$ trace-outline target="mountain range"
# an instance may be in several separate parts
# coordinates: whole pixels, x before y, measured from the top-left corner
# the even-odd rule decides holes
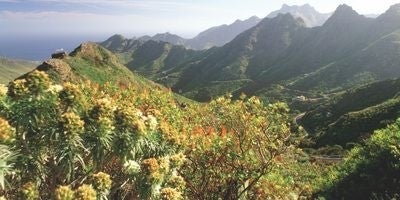
[[[250,95],[256,95],[266,102],[284,101],[290,104],[292,109],[306,113],[296,121],[305,127],[318,146],[338,144],[345,146],[348,142],[356,142],[376,129],[381,128],[395,119],[399,110],[398,92],[400,92],[399,81],[400,71],[398,67],[400,50],[400,4],[396,4],[377,18],[370,18],[359,14],[347,5],[340,5],[322,26],[309,27],[304,20],[289,13],[279,14],[272,18],[264,18],[256,25],[241,33],[225,45],[205,50],[193,50],[180,45],[172,44],[181,41],[178,36],[169,33],[156,35],[152,38],[144,37],[136,39],[127,39],[120,35],[115,35],[100,44],[105,48],[93,43],[84,43],[64,59],[50,59],[37,68],[58,76],[53,79],[66,81],[80,79],[89,79],[97,83],[116,82],[120,84],[135,83],[145,87],[149,85],[162,87],[140,76],[142,76],[170,88],[177,93],[199,101],[207,101],[230,92],[236,97],[243,93]],[[298,8],[308,8],[306,4]],[[132,74],[129,70],[141,75]],[[374,94],[379,96],[370,98]]]
[[[399,5],[392,6],[387,12],[374,19],[360,15],[350,7],[342,4],[327,21],[323,26],[312,28],[307,27],[302,19],[295,18],[290,14],[280,14],[274,18],[266,18],[254,27],[240,34],[233,40],[222,47],[198,52],[182,48],[179,53],[170,50],[174,47],[163,42],[149,41],[123,52],[131,56],[127,65],[140,73],[145,65],[155,68],[151,76],[154,80],[163,79],[175,90],[185,93],[191,93],[207,88],[213,88],[222,86],[229,82],[232,88],[222,90],[226,92],[244,92],[250,94],[256,94],[260,91],[274,84],[281,84],[294,89],[308,91],[333,91],[373,81],[398,77],[400,72],[397,67],[399,45],[398,44],[400,23],[399,22],[400,17],[397,13]],[[153,52],[152,58],[143,59],[138,53],[142,51]],[[165,64],[174,56],[174,63]],[[143,61],[138,63],[138,59]]]
[[[396,199],[400,194],[400,4],[393,5],[384,13],[375,17],[360,15],[348,5],[342,4],[331,14],[320,14],[308,4],[301,6],[287,6],[263,19],[255,17],[229,25],[213,28],[200,34],[190,48],[189,41],[171,33],[166,33],[129,39],[117,34],[101,43],[83,42],[70,53],[60,50],[42,63],[0,58],[0,164],[1,199],[83,199],[209,199]],[[221,32],[232,38],[221,39]]]
[[[174,34],[168,32],[164,33],[160,33],[153,36],[148,36],[148,35],[137,38],[127,39],[129,43],[136,43],[133,41],[140,41],[145,42],[150,40],[157,41],[167,42],[174,45],[182,45],[189,49],[199,50],[208,49],[215,46],[219,47],[224,45],[234,39],[238,35],[244,31],[249,29],[257,25],[262,20],[256,16],[253,16],[245,20],[237,20],[233,23],[228,25],[226,24],[218,26],[212,27],[200,33],[192,39],[186,39]],[[290,13],[297,18],[301,18],[308,27],[320,26],[327,20],[330,14],[321,14],[308,4],[300,6],[291,6],[284,4],[281,9],[274,11],[267,16],[267,18],[273,18],[280,14]],[[114,45],[122,41],[112,36],[103,46],[109,47],[106,45],[113,41]],[[120,37],[122,36],[116,35],[114,35]]]
[[[259,96],[266,102],[281,101],[292,102],[298,95],[304,95],[306,99],[322,99],[326,96],[335,96],[347,90],[378,81],[400,77],[400,70],[398,66],[400,62],[400,4],[392,6],[384,13],[376,18],[369,18],[359,14],[348,5],[340,5],[336,10],[322,26],[308,27],[303,19],[296,17],[289,13],[285,14],[279,14],[273,18],[266,18],[262,20],[255,26],[243,32],[222,47],[215,47],[208,50],[195,51],[161,41],[143,41],[137,45],[132,45],[125,51],[116,51],[130,69],[165,86],[170,87],[176,92],[188,97],[201,101],[207,101],[218,96],[228,93],[233,93],[237,97],[242,93]],[[366,109],[377,105],[380,111],[384,110],[393,103],[393,95],[384,99],[391,103],[381,105],[384,101],[358,108]],[[347,110],[336,118],[320,118],[320,124],[331,124],[348,113],[360,110]],[[375,116],[383,116],[372,127],[376,128],[380,122],[394,120],[381,112]],[[318,111],[309,111],[301,123],[320,115]],[[315,136],[319,134],[319,128],[309,125],[305,125]],[[356,139],[365,130],[357,129]],[[341,144],[356,140],[352,138]],[[113,49],[103,43],[106,48]],[[362,118],[356,117],[354,122]],[[345,125],[348,130],[354,130]],[[330,144],[328,141],[320,144]],[[106,44],[113,44],[109,40]],[[326,129],[322,132],[330,132]]]

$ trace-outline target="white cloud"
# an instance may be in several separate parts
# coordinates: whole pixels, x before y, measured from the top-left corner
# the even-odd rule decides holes
[[[0,14],[0,26],[3,27],[0,31],[0,33],[7,34],[19,33],[38,34],[93,34],[136,33],[144,33],[153,34],[160,32],[168,31],[181,34],[197,32],[208,26],[207,23],[193,23],[191,19],[185,18],[178,20],[165,19],[156,17],[131,14],[113,15],[76,12],[57,12],[53,11],[35,12],[20,12],[2,11]]]
[[[0,3],[16,3],[20,1],[17,0],[0,0]]]
[[[38,33],[42,32],[53,33],[89,33],[97,32],[108,33],[143,33],[154,34],[160,32],[171,32],[189,37],[193,36],[199,32],[212,26],[228,23],[231,23],[238,18],[243,19],[250,17],[249,12],[240,12],[236,9],[222,9],[217,6],[212,6],[202,3],[193,3],[175,0],[154,0],[144,1],[134,0],[135,1],[114,0],[24,0],[26,1],[42,3],[47,2],[78,4],[84,4],[87,8],[80,11],[48,11],[44,10],[38,11],[26,11],[22,12],[14,11],[0,11],[0,26],[6,28],[0,29],[0,33],[27,32],[31,32]],[[106,8],[113,12],[96,12],[89,7],[95,7]],[[23,2],[20,0],[12,0],[18,2]]]

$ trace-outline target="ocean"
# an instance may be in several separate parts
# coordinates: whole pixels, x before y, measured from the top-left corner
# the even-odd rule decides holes
[[[86,35],[82,36],[40,36],[32,37],[28,36],[24,37],[0,36],[0,57],[6,57],[10,58],[27,60],[36,61],[43,61],[49,59],[53,53],[57,50],[63,49],[64,51],[71,52],[83,42],[89,41],[98,42],[106,40],[108,36],[92,35]]]

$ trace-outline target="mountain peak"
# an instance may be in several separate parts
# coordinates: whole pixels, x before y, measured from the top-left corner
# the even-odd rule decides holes
[[[116,44],[114,43],[118,44],[122,44],[126,38],[123,36],[119,34],[116,34],[112,36],[102,43],[106,44],[109,43],[109,44],[113,43]]]
[[[337,8],[333,14],[327,21],[325,24],[326,25],[337,24],[344,24],[353,23],[356,21],[357,21],[362,18],[366,18],[364,16],[360,15],[351,7],[345,4],[342,4]]]
[[[246,20],[250,21],[248,20],[252,21],[256,21],[255,20],[259,21],[261,19],[257,16],[253,16],[251,17],[248,19]]]
[[[288,13],[292,14],[295,18],[301,17],[308,27],[320,26],[321,25],[326,21],[329,16],[329,14],[323,14],[319,12],[313,7],[309,4],[299,5],[293,5],[291,6],[287,4],[283,4],[281,8],[281,9],[272,12],[266,17],[271,18],[277,17],[276,16],[280,13]]]
[[[117,40],[123,40],[126,38],[122,35],[120,34],[116,34],[112,36],[108,39]]]
[[[304,9],[316,11],[315,8],[310,5],[310,4],[307,3],[303,5],[295,5],[291,6],[287,4],[283,4],[281,8],[281,10],[289,10]]]
[[[292,7],[287,4],[283,4],[281,8],[284,9],[291,8],[289,7]]]
[[[352,7],[345,4],[341,4],[336,10],[333,15],[334,17],[335,15],[338,16],[348,17],[355,16],[359,16],[359,15]]]
[[[272,22],[280,27],[283,27],[288,25],[293,26],[291,25],[300,26],[305,26],[304,20],[298,17],[294,17],[292,14],[288,13],[279,13],[277,16],[271,19],[266,18],[266,20],[271,20],[271,22]]]
[[[80,57],[86,59],[92,60],[98,62],[103,62],[107,64],[111,64],[116,65],[118,59],[110,51],[95,43],[91,42],[84,42],[77,48],[72,52],[71,51],[70,56],[76,57]]]
[[[390,7],[385,13],[380,16],[380,17],[389,18],[396,18],[400,16],[400,3],[396,4],[395,4]]]
[[[243,20],[237,19],[233,24],[241,23],[242,21]]]

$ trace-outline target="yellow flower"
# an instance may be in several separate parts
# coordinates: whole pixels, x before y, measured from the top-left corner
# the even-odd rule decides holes
[[[60,93],[60,97],[62,101],[68,104],[72,104],[76,101],[81,101],[82,93],[78,86],[79,85],[76,85],[68,82],[63,84],[63,89]]]
[[[183,153],[179,153],[174,155],[173,155],[170,157],[171,165],[173,168],[178,168],[182,166],[186,160],[186,158],[184,154]]]
[[[158,162],[159,164],[159,168],[162,173],[167,173],[169,171],[170,163],[168,158],[166,157],[162,157],[164,158],[160,158]]]
[[[149,182],[160,182],[163,178],[162,174],[160,172],[160,166],[158,162],[155,158],[151,158],[143,160],[141,168],[143,172],[147,175],[147,178]]]
[[[74,191],[68,186],[59,186],[55,191],[55,199],[58,200],[74,200]]]
[[[56,85],[58,84],[54,85],[51,85],[48,90],[53,93],[56,94],[62,91],[63,89],[64,88],[60,85]]]
[[[105,98],[98,99],[95,103],[97,107],[98,106],[101,112],[106,113],[112,112],[115,108],[113,107],[112,102],[110,99],[105,97]]]
[[[155,131],[157,128],[158,122],[157,124],[157,119],[152,115],[148,115],[145,121],[146,125],[148,126],[151,131]]]
[[[11,141],[14,137],[14,130],[9,124],[7,120],[0,118],[0,141],[6,142]]]
[[[140,166],[136,161],[132,160],[129,160],[125,162],[123,166],[123,169],[125,173],[131,175],[135,175],[139,173],[140,171]]]
[[[101,116],[98,120],[98,122],[101,128],[102,129],[106,131],[111,131],[115,129],[114,125],[113,127],[113,122],[110,118],[105,116]]]
[[[135,121],[134,122],[134,128],[140,136],[145,136],[147,132],[146,127],[145,121],[144,123],[143,121],[139,119]]]
[[[141,120],[142,113],[139,111],[134,109],[128,108],[120,108],[117,112],[116,116],[116,120],[119,127],[119,128],[127,130],[133,132],[138,132],[140,136],[141,135],[145,135],[146,131],[146,127],[145,123]]]
[[[77,189],[75,192],[75,200],[96,200],[96,192],[91,185],[88,185],[84,184],[78,188]]]
[[[99,172],[99,173],[93,175],[94,181],[94,185],[97,190],[102,191],[108,191],[110,190],[112,185],[112,181],[109,174],[103,172]]]
[[[91,115],[92,113],[92,118],[96,119],[100,119],[102,117],[106,118],[109,117],[113,117],[113,112],[117,109],[115,108],[117,107],[113,106],[112,101],[108,98],[100,98],[102,99],[97,99],[94,103],[95,107],[94,105]]]
[[[162,200],[179,200],[183,199],[182,194],[178,191],[176,189],[167,187],[168,188],[165,188],[161,189],[160,195]]]
[[[24,199],[29,200],[34,200],[39,199],[39,191],[37,187],[34,183],[30,182],[27,183],[23,185],[21,190],[23,195]]]
[[[62,122],[64,134],[68,135],[66,136],[71,136],[77,134],[82,133],[84,129],[84,121],[82,121],[78,115],[72,112],[67,112],[69,113],[64,113],[62,116]]]
[[[30,73],[29,73],[26,79],[26,82],[28,87],[30,91],[35,92],[39,92],[47,90],[50,86],[51,85],[51,81],[47,73],[42,71],[41,71],[36,70]]]
[[[142,165],[142,169],[143,167],[144,171],[151,173],[159,170],[159,166],[158,161],[154,158],[151,158],[143,160]]]
[[[173,175],[168,181],[167,183],[170,187],[179,189],[180,191],[184,190],[186,186],[186,182],[185,181],[182,177],[177,175]]]
[[[3,85],[5,84],[0,84],[0,96],[4,96],[7,95],[8,90],[7,86]]]
[[[24,79],[17,79],[10,83],[10,95],[14,97],[20,97],[28,93],[28,87],[26,85],[26,80]]]

